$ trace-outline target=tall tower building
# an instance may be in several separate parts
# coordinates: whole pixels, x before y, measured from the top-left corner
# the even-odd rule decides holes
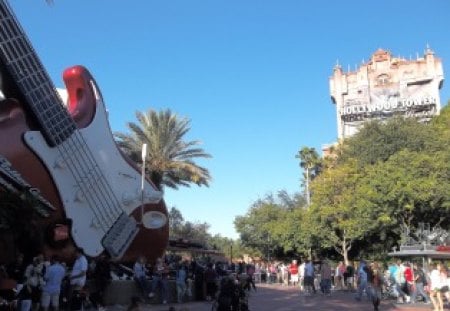
[[[426,122],[433,116],[439,113],[441,105],[439,91],[442,86],[444,78],[441,59],[437,58],[428,46],[423,56],[410,61],[401,57],[393,57],[389,51],[379,49],[373,54],[368,62],[364,62],[354,71],[344,72],[339,63],[334,67],[333,74],[330,78],[330,90],[332,101],[336,104],[337,126],[339,140],[354,135],[365,121],[373,119],[385,119],[397,115],[408,117],[415,117],[422,121]]]

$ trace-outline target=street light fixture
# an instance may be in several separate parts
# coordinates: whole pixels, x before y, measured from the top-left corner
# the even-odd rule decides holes
[[[147,152],[147,145],[145,142],[142,146],[142,155],[141,153],[142,161],[141,181],[141,223],[143,222],[144,212],[144,195],[145,175],[145,168]]]

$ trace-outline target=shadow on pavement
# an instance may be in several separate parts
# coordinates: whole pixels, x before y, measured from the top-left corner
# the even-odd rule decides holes
[[[249,295],[249,303],[250,311],[372,311],[374,306],[364,298],[361,302],[354,299],[355,293],[340,291],[334,292],[329,296],[325,296],[320,293],[310,296],[306,296],[300,293],[298,287],[287,287],[279,285],[268,285],[264,284],[257,287],[257,291],[251,291]],[[211,303],[205,301],[201,302],[194,302],[182,304],[156,305],[144,305],[141,311],[168,311],[172,305],[176,311],[207,311],[211,310]],[[432,310],[431,305],[420,305],[416,306],[410,305],[400,305],[396,306],[393,301],[383,301],[379,309],[381,311],[419,311]],[[108,307],[108,311],[126,311],[125,306]]]
[[[302,295],[297,287],[288,287],[277,285],[260,285],[257,292],[251,292],[250,300],[250,310],[257,311],[318,311],[358,311],[373,310],[372,304],[364,297],[362,301],[357,301],[354,299],[355,293],[342,291],[333,292],[330,296],[326,296],[319,293],[310,296]],[[394,303],[390,301],[383,301],[379,309],[381,311],[400,311],[431,310],[431,306],[423,306],[416,308],[409,306],[396,307]]]

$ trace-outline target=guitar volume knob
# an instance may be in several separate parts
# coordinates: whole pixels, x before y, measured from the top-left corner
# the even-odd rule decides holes
[[[122,203],[127,206],[133,203],[134,200],[135,202],[136,197],[131,194],[128,192],[123,192],[122,197]]]

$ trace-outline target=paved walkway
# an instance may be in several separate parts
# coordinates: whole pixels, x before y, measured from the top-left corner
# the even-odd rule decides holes
[[[334,292],[329,296],[325,296],[320,293],[310,296],[301,295],[297,287],[286,287],[279,285],[269,285],[263,284],[258,286],[257,292],[250,292],[249,305],[251,311],[367,311],[374,310],[370,302],[364,300],[359,302],[354,299],[354,293],[344,292]],[[171,305],[178,311],[211,311],[211,302],[196,302],[194,303],[163,305],[145,305],[142,311],[168,311]],[[410,305],[397,305],[390,301],[383,301],[379,311],[431,311],[433,306],[424,304]],[[126,306],[113,306],[108,308],[108,311],[121,311],[126,310]]]

